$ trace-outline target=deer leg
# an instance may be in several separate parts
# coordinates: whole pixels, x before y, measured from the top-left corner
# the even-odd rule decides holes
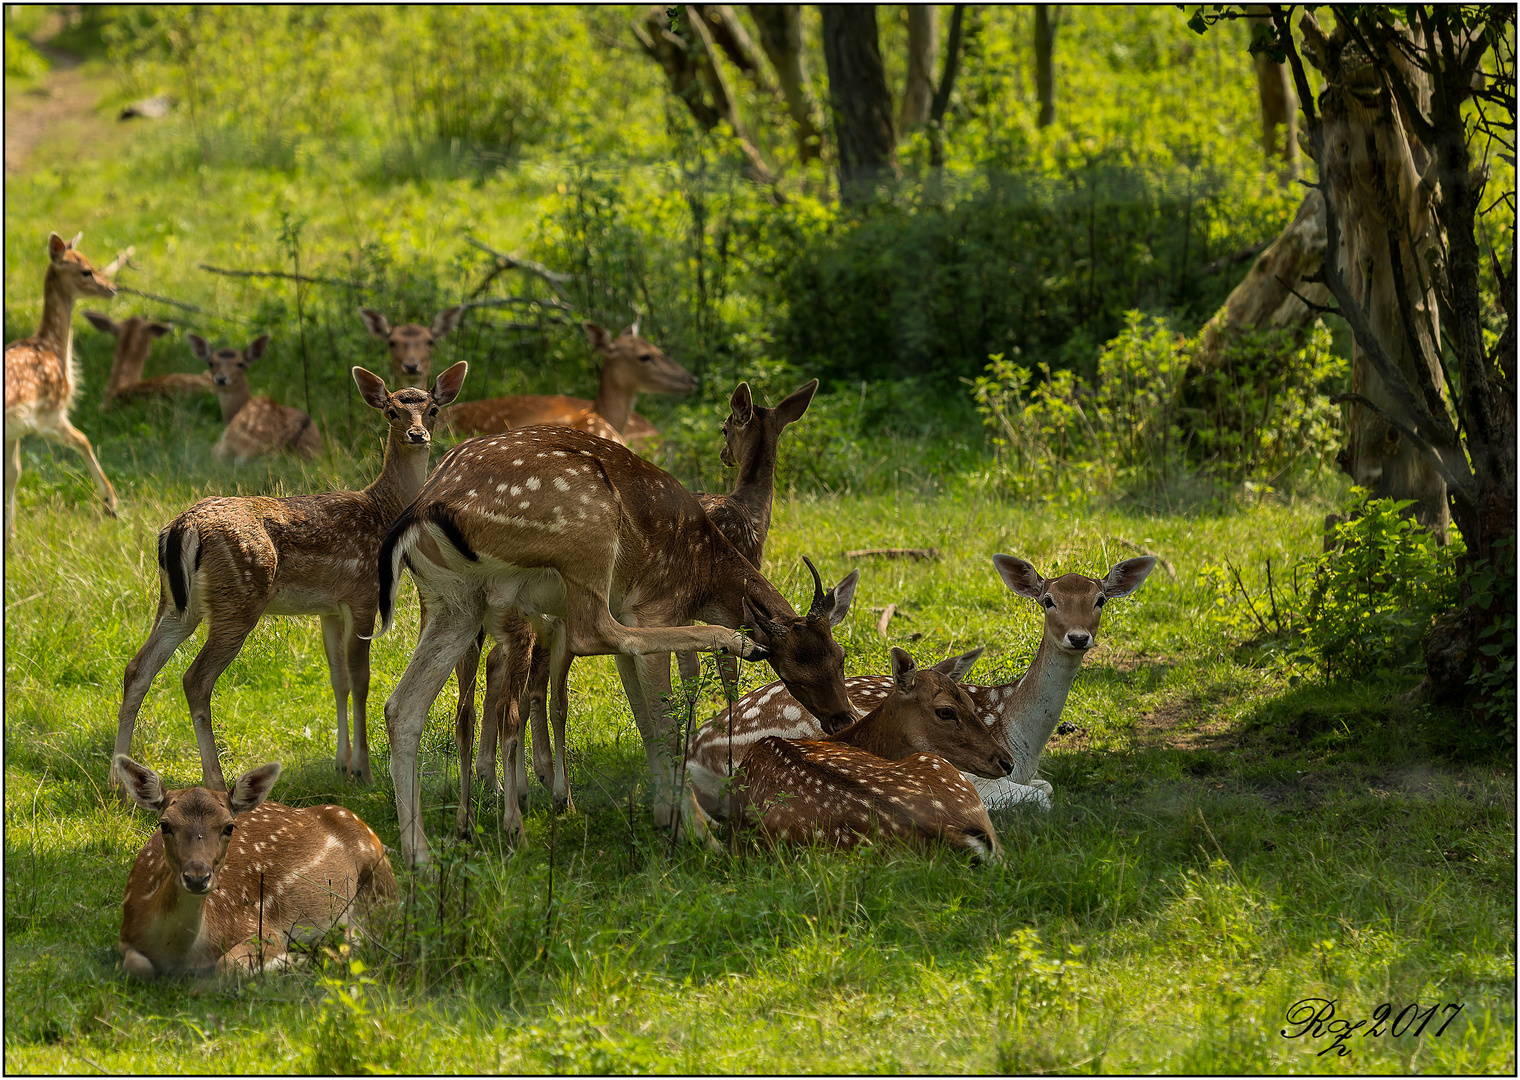
[[[595,588],[565,580],[567,615],[564,628],[569,636],[569,651],[574,656],[604,655],[608,654],[643,655],[689,651],[708,651],[730,653],[744,657],[765,655],[764,650],[738,632],[719,626],[657,626],[643,627],[623,624],[614,619],[608,607],[605,589]],[[665,662],[665,685],[669,683],[669,658]]]
[[[486,682],[480,717],[479,751],[474,761],[474,774],[489,792],[499,792],[500,788],[496,773],[497,747],[500,736],[494,710],[493,693],[493,670],[501,666],[501,647],[498,642],[486,655]]]
[[[372,612],[358,618],[350,611],[346,626],[346,649],[349,685],[352,697],[353,738],[349,772],[350,779],[356,779],[364,786],[372,786],[373,778],[367,743],[367,701],[371,674],[370,661],[371,643],[366,635],[373,632],[374,616]]]
[[[123,680],[123,700],[118,712],[118,729],[109,780],[111,786],[123,791],[114,764],[115,755],[130,754],[136,717],[156,675],[194,630],[200,621],[200,616],[189,612],[175,613],[166,595],[161,595],[158,611],[149,638],[125,668]]]
[[[422,732],[426,724],[428,708],[442,689],[450,673],[477,636],[481,620],[478,610],[462,611],[451,607],[431,611],[409,664],[384,707],[391,748],[390,770],[394,782],[402,851],[407,864],[414,867],[429,863],[430,853],[422,823],[418,757]]]
[[[117,510],[117,499],[114,489],[104,473],[94,453],[88,438],[68,421],[67,417],[61,417],[57,428],[40,432],[52,439],[77,451],[85,460],[90,470],[107,514],[114,518]]]
[[[329,677],[334,696],[336,717],[336,770],[345,777],[350,773],[351,753],[348,718],[349,680],[345,647],[344,621],[341,615],[321,615],[321,625],[324,649],[329,670]]]
[[[566,740],[566,726],[568,711],[568,674],[572,659],[568,650],[567,636],[562,630],[554,635],[550,645],[549,666],[553,681],[552,704],[552,716],[555,754],[553,792],[555,812],[575,810],[569,789]]]
[[[676,792],[680,759],[675,753],[675,725],[668,711],[670,688],[669,659],[662,655],[628,657],[620,655],[615,658],[634,717],[642,736],[651,773],[653,810],[656,824],[666,828],[675,826],[678,810]]]
[[[532,753],[535,772],[542,786],[552,789],[552,774],[554,765],[549,735],[547,711],[547,698],[551,670],[548,643],[557,632],[546,622],[545,632],[536,636],[532,646],[526,692],[532,736]]]
[[[16,493],[21,471],[21,461],[20,438],[6,440],[5,453],[5,494],[4,533],[7,539],[14,534],[14,520]]]
[[[215,791],[226,791],[226,786],[219,762],[211,718],[211,698],[216,683],[222,673],[240,651],[247,636],[257,624],[263,609],[255,611],[236,619],[224,618],[210,623],[205,643],[183,677],[183,683],[198,744],[203,770],[204,786]]]
[[[474,697],[475,681],[483,639],[483,631],[479,631],[454,668],[459,691],[455,722],[455,737],[460,776],[460,792],[456,820],[458,837],[464,841],[471,841],[473,837],[473,823],[471,781],[475,718]]]
[[[521,700],[528,675],[529,654],[534,639],[528,624],[513,613],[494,610],[488,618],[488,627],[498,643],[487,659],[487,687],[483,711],[487,718],[485,722],[496,729],[501,744],[503,812],[502,827],[508,842],[515,846],[523,839],[522,810],[527,789],[519,785],[521,754]]]

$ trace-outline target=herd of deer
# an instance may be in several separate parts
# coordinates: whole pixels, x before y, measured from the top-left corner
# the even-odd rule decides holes
[[[457,831],[472,837],[471,779],[501,790],[505,835],[519,843],[527,788],[522,719],[531,725],[534,770],[560,810],[571,806],[566,754],[568,668],[576,656],[612,654],[647,753],[656,823],[714,846],[718,818],[768,841],[850,846],[897,836],[922,846],[946,844],[995,862],[1001,851],[988,811],[1021,804],[1050,808],[1051,786],[1033,775],[1085,653],[1094,646],[1103,603],[1137,590],[1156,560],[1128,558],[1098,580],[1076,573],[1045,580],[1028,561],[997,554],[992,562],[1008,588],[1044,607],[1044,635],[1028,672],[1004,686],[969,686],[962,681],[981,649],[924,668],[894,647],[890,675],[844,677],[844,651],[831,636],[854,600],[858,569],[827,590],[810,560],[814,595],[803,615],[761,574],[780,434],[807,411],[817,380],[766,409],[742,382],[732,394],[721,456],[739,475],[731,495],[696,495],[628,447],[657,433],[632,407],[640,391],[690,392],[697,380],[632,328],[617,337],[588,322],[584,328],[603,365],[597,399],[519,396],[456,404],[469,366],[461,360],[429,382],[434,344],[460,322],[458,306],[423,327],[362,310],[368,331],[388,344],[398,389],[359,366],[351,371],[364,402],[385,416],[388,432],[380,475],[364,490],[288,497],[210,497],[184,511],[158,533],[159,603],[147,641],[126,666],[110,783],[160,821],[129,874],[120,944],[127,972],[146,978],[173,971],[262,967],[285,962],[291,944],[343,925],[396,891],[385,850],[370,828],[341,806],[296,809],[265,801],[280,766],[264,765],[225,785],[210,713],[215,684],[265,613],[319,615],[336,710],[336,768],[364,784],[372,780],[366,732],[371,638],[392,628],[402,566],[412,574],[420,602],[420,640],[385,707],[402,854],[410,867],[430,861],[422,824],[418,753],[429,708],[453,670],[459,676],[456,734],[462,784]],[[112,276],[130,251],[100,271],[53,233],[39,333],[5,346],[6,536],[12,536],[20,436],[34,433],[74,447],[86,458],[109,514],[117,500],[86,439],[67,419],[76,384],[70,325],[76,297],[113,297]],[[308,415],[249,394],[245,371],[266,351],[267,334],[239,351],[188,338],[210,373],[141,378],[145,359],[167,324],[85,313],[92,325],[118,339],[105,402],[212,390],[227,424],[215,453],[241,459],[276,450],[317,455],[322,437]],[[203,621],[207,638],[182,679],[203,766],[202,786],[173,790],[129,756],[137,714],[157,672]],[[738,698],[680,746],[670,708],[672,652],[688,677],[700,652],[717,653],[724,684],[737,687],[736,659],[769,662],[779,680]],[[440,420],[465,435],[429,473],[430,444]],[[488,657],[476,759],[475,673],[487,633],[496,643]]]

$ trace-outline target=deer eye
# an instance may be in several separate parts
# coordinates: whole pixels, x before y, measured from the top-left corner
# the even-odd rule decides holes
[[[430,416],[434,416],[438,415],[439,411],[439,407],[435,405],[436,406],[431,407],[428,414]]]
[[[234,831],[235,826],[231,822],[222,829],[222,838],[230,838]]]
[[[1105,596],[1100,595],[1097,599],[1095,603],[1095,608],[1102,608],[1106,600]]]
[[[649,362],[653,360],[652,354],[646,353],[642,353],[639,357],[642,362]]]
[[[1047,595],[1042,598],[1041,602],[1047,610],[1052,609],[1057,605],[1051,596]]]
[[[959,718],[955,710],[947,707],[943,707],[936,710],[936,714],[939,719],[948,723],[959,723]]]
[[[160,821],[160,830],[166,835],[172,835],[172,829],[170,825],[167,821]]]
[[[388,419],[394,420],[398,418],[398,413],[393,409],[388,408],[385,413]]]

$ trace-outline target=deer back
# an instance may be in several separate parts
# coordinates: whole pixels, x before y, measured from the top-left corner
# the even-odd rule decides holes
[[[278,404],[266,397],[249,398],[228,424],[213,451],[220,458],[230,457],[239,462],[273,452],[288,451],[308,459],[316,458],[322,451],[322,436],[311,417],[299,409]]]

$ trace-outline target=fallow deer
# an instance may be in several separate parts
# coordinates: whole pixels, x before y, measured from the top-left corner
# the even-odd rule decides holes
[[[1141,586],[1155,563],[1155,557],[1137,557],[1117,563],[1102,580],[1071,573],[1046,581],[1026,560],[995,554],[993,563],[1009,589],[1039,603],[1045,612],[1042,639],[1032,662],[1022,677],[1004,685],[964,687],[975,705],[975,712],[1015,765],[1008,776],[992,781],[972,779],[989,809],[999,810],[1022,804],[1051,809],[1052,788],[1036,776],[1040,756],[1060,717],[1083,657],[1095,646],[1102,608],[1107,600],[1128,596]],[[718,713],[697,732],[688,755],[688,775],[704,806],[712,806],[733,762],[740,761],[763,738],[818,739],[823,727],[778,683],[771,683],[741,698],[729,712]],[[893,693],[892,676],[856,676],[845,681],[856,708],[871,709]]]
[[[999,779],[1015,766],[977,717],[973,703],[959,682],[981,654],[981,648],[921,670],[904,650],[892,648],[892,687],[866,716],[823,741],[798,741],[769,736],[755,743],[740,762],[726,798],[718,800],[725,815],[742,827],[756,828],[767,841],[852,847],[876,834],[910,840],[924,847],[944,843],[970,851],[979,858],[995,861],[1001,856],[996,835],[976,788],[961,773]],[[711,838],[695,785],[683,805],[689,826]]]
[[[76,299],[82,296],[108,298],[116,296],[116,286],[109,280],[125,260],[123,255],[98,271],[75,249],[83,233],[66,243],[56,232],[48,237],[49,266],[45,274],[43,316],[36,335],[6,344],[4,354],[4,434],[6,463],[4,529],[7,540],[13,535],[16,492],[21,470],[20,438],[33,434],[76,450],[86,461],[107,514],[115,518],[118,498],[95,456],[88,438],[71,424],[67,415],[77,388],[77,371],[72,352],[72,313]]]
[[[595,402],[561,395],[519,395],[461,403],[452,408],[447,419],[452,431],[462,434],[492,434],[534,425],[568,426],[640,449],[659,431],[632,410],[639,392],[688,394],[698,385],[695,376],[667,356],[660,348],[639,336],[637,322],[616,338],[596,323],[587,322],[582,324],[590,344],[603,357],[598,392]]]
[[[832,640],[831,625],[845,614],[856,574],[826,595],[818,585],[808,616],[796,616],[782,595],[722,537],[693,496],[669,474],[620,446],[569,428],[537,427],[465,441],[449,452],[389,533],[380,553],[382,634],[392,623],[400,566],[408,565],[429,615],[407,669],[385,706],[403,850],[409,864],[425,863],[430,855],[421,822],[417,753],[429,706],[483,627],[500,642],[513,639],[509,620],[527,617],[551,650],[551,666],[558,675],[572,656],[614,654],[655,779],[654,816],[660,826],[675,825],[679,759],[667,744],[673,720],[665,712],[671,672],[662,654],[674,651],[726,651],[748,659],[766,658],[793,693],[834,730],[855,719],[843,687],[843,650]],[[756,626],[756,642],[727,628]],[[545,614],[560,620],[555,631],[545,625]],[[516,813],[516,799],[505,799],[508,816]],[[689,625],[707,619],[720,625]]]
[[[741,555],[755,568],[762,569],[764,549],[770,525],[778,442],[783,430],[803,416],[819,385],[815,378],[786,397],[774,409],[756,405],[747,382],[741,382],[731,396],[731,413],[723,424],[724,442],[719,456],[724,465],[740,470],[731,494],[700,494],[696,496],[708,516]],[[558,731],[555,746],[562,752],[557,762],[548,740],[542,690],[548,680],[536,676],[530,679],[530,710],[535,771],[543,783],[554,791],[557,804],[570,805],[568,778],[562,754],[564,734]],[[487,692],[484,703],[477,773],[490,788],[496,787],[495,748],[499,738],[495,718],[500,707],[492,698],[491,687],[505,687],[508,680],[492,667],[506,663],[499,645],[488,658]],[[718,657],[718,668],[728,686],[738,686],[737,661],[730,657]],[[698,674],[696,654],[680,654],[681,677],[692,681]],[[523,772],[517,774],[518,796],[525,795]],[[470,718],[456,718],[456,727],[469,724]],[[461,698],[465,698],[467,683],[461,677]],[[467,677],[473,680],[473,666]]]
[[[172,397],[209,392],[212,387],[210,373],[168,373],[144,379],[142,373],[154,341],[173,332],[173,324],[132,316],[119,323],[103,313],[87,310],[81,313],[94,328],[117,339],[112,364],[102,396],[102,406],[107,407],[122,401]]]
[[[392,328],[383,314],[367,308],[359,308],[360,315],[371,334],[387,343],[391,358],[393,374],[399,386],[426,388],[431,371],[433,349],[438,339],[455,329],[465,309],[461,304],[437,313],[430,328],[417,324],[403,324]]]
[[[206,787],[224,791],[209,708],[215,684],[264,614],[319,615],[337,715],[337,769],[370,783],[366,711],[369,682],[369,640],[378,601],[377,557],[388,528],[423,486],[437,413],[458,395],[469,365],[462,361],[441,373],[430,393],[410,387],[389,392],[380,378],[357,366],[351,370],[366,403],[385,414],[390,426],[380,475],[364,490],[289,497],[229,497],[204,499],[175,518],[158,535],[160,597],[151,635],[125,669],[115,754],[130,754],[136,716],[156,674],[204,618],[208,625],[206,641],[182,679],[197,738]],[[349,744],[347,707],[352,693],[354,742]]]
[[[138,855],[127,881],[119,946],[126,972],[143,980],[176,973],[254,972],[289,964],[291,944],[308,943],[340,925],[348,935],[376,903],[395,897],[396,883],[384,847],[374,832],[350,810],[330,805],[296,809],[266,800],[281,770],[278,764],[263,765],[240,776],[229,793],[200,787],[167,790],[158,774],[122,754],[113,760],[113,771],[123,777],[132,801],[158,816],[159,825]]]
[[[322,451],[322,436],[311,417],[301,410],[278,404],[268,397],[251,397],[246,378],[247,369],[263,355],[270,339],[268,334],[260,335],[243,350],[228,348],[213,350],[204,338],[193,333],[186,335],[193,353],[209,365],[212,388],[220,404],[225,430],[213,449],[214,456],[222,460],[230,457],[240,464],[252,458],[286,449],[308,459],[317,457]]]

